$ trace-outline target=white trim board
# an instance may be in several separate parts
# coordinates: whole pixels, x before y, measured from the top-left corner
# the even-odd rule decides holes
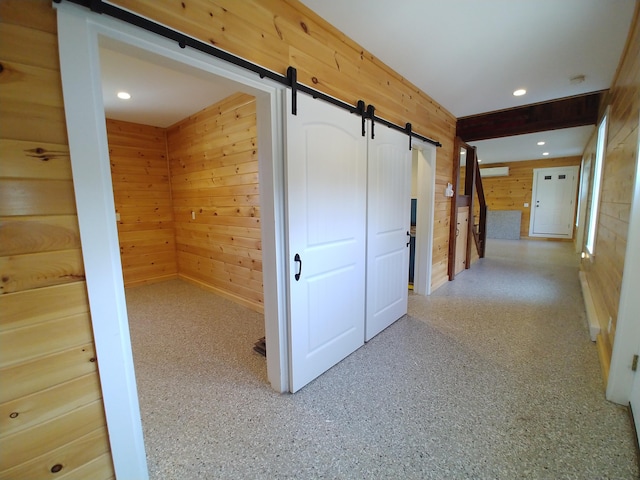
[[[435,196],[436,162],[436,147],[427,143],[414,140],[413,145],[413,157],[418,159],[416,185],[417,211],[415,257],[414,280],[414,293],[422,295],[431,295],[433,240]]]

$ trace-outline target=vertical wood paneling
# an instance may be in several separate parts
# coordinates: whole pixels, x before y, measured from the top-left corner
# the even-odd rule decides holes
[[[0,153],[0,368],[0,479],[51,478],[53,465],[63,465],[59,476],[85,471],[89,466],[100,465],[91,478],[111,478],[113,474],[98,377],[84,276],[64,115],[58,58],[55,15],[48,0],[1,0],[0,6]]]
[[[509,162],[487,165],[491,167],[504,166],[509,166],[509,175],[505,177],[482,177],[486,203],[491,211],[518,210],[522,213],[521,219],[520,236],[523,239],[537,239],[529,236],[529,231],[532,200],[533,172],[534,168],[546,168],[581,165],[581,157],[565,157],[563,158],[545,159],[526,161]],[[529,206],[525,207],[526,202]]]
[[[125,286],[129,286],[174,278],[177,274],[177,269],[171,191],[166,152],[166,139],[165,130],[161,128],[114,120],[107,118],[107,128],[115,206],[120,218],[118,222],[118,233]]]
[[[640,4],[637,4],[632,26],[624,54],[618,68],[614,82],[603,104],[610,106],[606,149],[603,166],[602,186],[595,246],[595,256],[582,260],[582,267],[586,273],[601,328],[599,352],[606,357],[602,359],[603,365],[609,366],[615,336],[629,221],[630,208],[633,194],[635,167],[638,155],[638,123],[640,104]],[[595,155],[596,143],[595,134],[584,155]],[[587,213],[587,219],[592,211],[590,204]],[[609,331],[609,318],[611,318],[611,328]]]
[[[256,148],[256,103],[254,97],[244,94],[236,94],[187,118],[167,130],[167,139],[174,207],[178,269],[180,276],[259,311],[263,310],[262,261],[260,219],[260,201],[258,193],[258,160]]]
[[[159,2],[155,0],[114,0],[116,4],[188,34],[284,75],[289,65],[297,67],[299,81],[354,105],[360,99],[375,106],[379,115],[401,125],[411,121],[414,131],[438,140],[444,145],[437,150],[436,167],[436,195],[433,255],[432,288],[437,288],[448,281],[447,273],[449,218],[451,200],[444,196],[445,185],[452,180],[453,143],[455,134],[455,118],[423,92],[296,0],[192,0]]]

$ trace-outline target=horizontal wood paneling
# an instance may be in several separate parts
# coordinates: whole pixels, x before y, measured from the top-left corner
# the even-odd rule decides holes
[[[87,344],[93,340],[88,314],[84,313],[23,327],[0,332],[0,368],[28,362],[35,358],[72,347]]]
[[[15,365],[0,369],[0,384],[2,388],[0,392],[0,403],[15,399],[35,391],[39,391],[83,375],[97,372],[97,365],[93,343],[88,343],[48,355],[38,356],[35,360],[23,362]],[[65,344],[74,343],[73,339],[65,340]]]
[[[120,216],[118,223],[118,231],[121,257],[125,286],[129,286],[172,278],[177,275],[174,222],[173,217],[171,191],[167,159],[165,130],[161,128],[133,123],[107,119],[107,129],[115,207]]]
[[[262,264],[258,162],[256,147],[256,103],[254,97],[244,94],[236,94],[187,118],[167,130],[167,142],[170,162],[179,274],[189,280],[259,311],[263,309]]]
[[[0,331],[27,326],[37,323],[87,312],[89,311],[88,299],[85,282],[77,282],[69,284],[29,290],[4,295],[0,295]]]
[[[101,427],[88,434],[77,438],[72,442],[68,443],[61,447],[9,469],[0,472],[0,480],[29,479],[54,478],[69,479],[73,478],[82,479],[88,479],[110,478],[114,475],[108,472],[113,470],[111,462],[105,462],[103,456],[109,452],[108,434],[106,428]],[[85,476],[94,462],[98,459],[102,460],[99,469],[94,476]],[[70,472],[63,476],[53,475],[51,470],[55,466],[63,466],[58,475]]]
[[[532,200],[533,178],[533,170],[537,168],[546,168],[581,165],[581,157],[565,157],[561,158],[545,159],[527,161],[507,162],[489,165],[492,167],[509,166],[509,175],[505,177],[486,177],[482,178],[486,202],[489,209],[494,211],[511,210],[518,210],[522,212],[521,220],[520,237],[524,239],[536,239],[529,236],[529,231]],[[526,202],[529,206],[525,207]]]
[[[0,180],[0,216],[41,215],[63,215],[76,213],[75,201],[72,180],[4,178]]]
[[[603,106],[609,105],[608,132],[603,168],[602,185],[595,245],[595,256],[583,259],[582,268],[586,273],[601,329],[599,350],[603,368],[608,370],[615,337],[629,223],[629,217],[634,185],[635,167],[638,156],[638,123],[640,104],[640,4],[637,4],[628,41],[613,84]],[[594,135],[585,152],[585,156],[594,155],[596,150],[596,136]],[[592,205],[588,205],[587,220],[591,212]],[[595,162],[592,162],[591,180]],[[611,318],[611,331],[609,331],[609,318]]]
[[[0,452],[0,470],[8,469],[44,454],[55,447],[61,441],[67,443],[85,435],[103,426],[105,421],[103,408],[100,400],[96,400],[46,422],[38,424],[31,428],[25,429],[8,436],[4,447]],[[34,447],[32,438],[38,438],[39,442]]]
[[[85,278],[81,251],[77,249],[34,253],[4,257],[0,257],[0,272],[2,272],[2,282],[0,286],[0,293],[10,293],[65,283],[72,283]]]
[[[0,137],[0,479],[28,479],[53,478],[52,467],[60,463],[64,469],[55,478],[72,478],[73,472],[91,472],[90,476],[76,478],[110,478],[114,476],[105,424],[84,276],[60,80],[55,14],[49,0],[1,0],[0,6]]]
[[[115,0],[116,4],[221,48],[284,75],[288,66],[297,67],[299,81],[354,105],[360,99],[375,106],[378,115],[401,125],[411,121],[413,130],[441,142],[443,146],[437,150],[436,167],[436,215],[434,225],[434,238],[440,238],[441,242],[434,242],[433,259],[432,288],[437,288],[448,280],[446,271],[435,267],[447,263],[450,201],[443,193],[447,183],[452,181],[453,142],[455,135],[455,118],[427,95],[299,2],[294,0],[185,0],[181,2],[158,2],[154,0]],[[248,144],[227,148],[224,153],[228,155],[235,151],[247,151]]]
[[[0,156],[3,160],[0,166],[0,176],[8,178],[34,178],[64,180],[71,180],[72,176],[69,151],[67,146],[40,142],[0,139]]]
[[[98,376],[94,374],[88,374],[60,384],[50,388],[19,399],[0,404],[0,426],[4,437],[51,420],[82,406],[100,399],[101,395]]]
[[[79,249],[81,247],[77,217],[73,215],[54,215],[48,216],[0,217],[0,256],[6,256],[42,252]]]

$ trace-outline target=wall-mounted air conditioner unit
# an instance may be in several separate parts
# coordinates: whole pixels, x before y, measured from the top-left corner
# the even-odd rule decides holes
[[[509,175],[509,167],[491,167],[489,168],[481,168],[480,171],[481,177],[500,177]]]

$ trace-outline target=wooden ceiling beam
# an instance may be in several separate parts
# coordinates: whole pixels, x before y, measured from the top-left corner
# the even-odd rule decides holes
[[[524,134],[596,124],[598,119],[598,114],[601,98],[604,92],[596,92],[588,94],[577,96],[482,114],[459,118],[457,122],[457,135],[467,142]]]

